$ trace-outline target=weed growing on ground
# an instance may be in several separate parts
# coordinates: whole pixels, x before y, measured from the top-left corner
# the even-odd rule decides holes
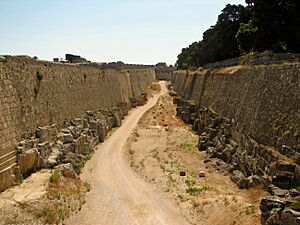
[[[195,145],[188,143],[183,143],[179,146],[182,148],[186,150],[190,150],[189,151],[193,149]]]
[[[55,169],[51,171],[50,180],[51,183],[57,182],[60,178],[61,176],[60,172],[57,170]]]
[[[186,189],[186,193],[188,193],[190,195],[194,196],[198,194],[200,191],[201,193],[201,189],[196,187],[188,187],[190,188]]]
[[[248,215],[256,213],[255,212],[256,206],[253,204],[252,204],[246,208],[246,214]]]
[[[83,160],[87,161],[91,159],[93,154],[91,153],[87,153],[84,155],[85,159]]]
[[[200,203],[193,199],[191,200],[192,208],[194,208],[194,209],[200,206]]]
[[[54,182],[49,183],[47,193],[43,199],[39,203],[35,204],[29,204],[26,206],[24,206],[24,210],[30,212],[40,219],[44,220],[46,224],[59,224],[67,218],[69,217],[72,212],[80,210],[82,206],[85,202],[85,192],[90,191],[90,186],[87,182],[83,183],[80,179],[71,179],[61,176],[57,170],[53,170],[50,177]],[[59,174],[59,176],[56,175]]]
[[[188,178],[186,181],[185,179],[185,183],[186,183],[188,187],[191,187],[195,185],[196,183],[196,181],[192,179],[189,180]]]
[[[19,185],[23,183],[24,179],[23,175],[21,174],[20,173],[17,177],[17,179],[16,184]]]
[[[134,150],[130,149],[128,149],[128,152],[131,157],[133,157],[133,156],[135,152]]]
[[[177,196],[181,203],[182,202],[184,201],[184,199],[183,195],[179,195]]]
[[[224,205],[227,206],[230,204],[228,198],[225,196],[223,200]]]
[[[190,179],[192,180],[186,180],[185,183],[187,184],[188,188],[187,190],[186,188],[186,193],[190,194],[190,195],[194,196],[203,191],[206,191],[211,190],[211,187],[207,185],[203,185],[202,187],[198,188],[199,187],[194,187],[195,183],[196,184],[195,180]]]

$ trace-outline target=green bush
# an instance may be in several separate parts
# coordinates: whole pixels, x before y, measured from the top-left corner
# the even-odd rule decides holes
[[[59,171],[55,169],[56,170],[52,170],[50,178],[50,182],[52,183],[56,182],[60,179],[61,175]]]

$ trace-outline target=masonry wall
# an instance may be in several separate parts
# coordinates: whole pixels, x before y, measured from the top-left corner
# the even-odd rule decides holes
[[[254,139],[263,144],[279,148],[285,145],[290,147],[296,151],[300,152],[300,68],[299,64],[293,64],[291,65],[257,66],[245,67],[225,72],[221,70],[195,74],[189,74],[184,71],[178,72],[173,75],[173,81],[175,89],[179,95],[187,99],[191,99],[195,102],[229,119],[234,119],[238,124],[240,130]]]
[[[156,67],[155,70],[156,74],[156,78],[159,80],[171,80],[172,74],[173,73],[175,69],[172,67]]]
[[[84,67],[80,66],[46,62],[42,61],[37,61],[27,57],[6,57],[1,59],[0,64],[0,183],[6,183],[9,187],[9,182],[4,174],[8,174],[7,170],[12,170],[16,162],[16,144],[22,139],[28,138],[35,134],[37,127],[48,126],[46,125],[57,124],[61,126],[65,120],[69,120],[81,116],[87,111],[92,111],[107,107],[117,106],[143,94],[146,90],[148,85],[155,79],[155,70],[151,68],[121,70],[109,69],[99,69],[92,67]]]

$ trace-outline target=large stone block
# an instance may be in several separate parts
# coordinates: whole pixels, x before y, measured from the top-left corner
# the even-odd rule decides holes
[[[24,152],[18,155],[17,162],[20,168],[20,172],[24,175],[27,176],[31,173],[36,171],[40,166],[39,155],[38,149],[34,148],[26,150]]]

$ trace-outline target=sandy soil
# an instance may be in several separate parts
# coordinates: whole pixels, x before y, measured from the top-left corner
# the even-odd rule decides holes
[[[205,225],[256,225],[260,224],[259,206],[259,199],[266,194],[261,188],[246,190],[241,190],[230,180],[222,162],[218,160],[209,160],[204,164],[205,154],[198,151],[196,147],[198,137],[192,132],[191,128],[175,117],[176,108],[172,103],[172,98],[168,95],[163,95],[159,100],[156,106],[147,112],[141,119],[138,126],[129,138],[126,145],[128,158],[129,163],[139,176],[162,192],[166,192],[168,199],[175,199],[180,210],[190,224]],[[200,170],[205,173],[205,177],[199,177]],[[186,172],[186,176],[180,176],[180,172]]]
[[[76,224],[85,225],[108,225],[132,225],[136,224],[147,225],[178,225],[188,224],[179,209],[174,199],[169,198],[161,192],[156,190],[154,186],[148,183],[130,168],[127,158],[125,145],[128,138],[137,124],[142,115],[148,110],[155,105],[159,97],[167,93],[164,82],[160,82],[162,89],[159,93],[150,98],[147,104],[131,111],[127,117],[123,122],[122,126],[113,133],[109,139],[99,146],[92,160],[87,163],[83,171],[81,178],[85,180],[91,184],[91,191],[87,194],[86,203],[80,212],[69,219],[66,223],[72,225]]]
[[[43,224],[43,222],[35,217],[34,215],[24,210],[23,205],[29,203],[35,204],[42,199],[42,197],[46,194],[49,181],[50,170],[43,170],[33,174],[29,177],[21,184],[13,187],[5,191],[0,194],[0,225],[21,224]]]

